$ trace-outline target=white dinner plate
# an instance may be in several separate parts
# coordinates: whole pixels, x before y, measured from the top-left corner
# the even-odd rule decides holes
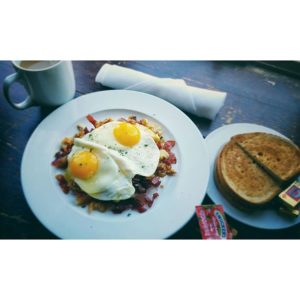
[[[237,134],[252,132],[264,132],[274,134],[286,138],[278,132],[272,129],[260,125],[243,123],[238,123],[236,124],[226,125],[215,130],[206,137],[207,148],[210,158],[210,176],[207,193],[214,203],[223,205],[225,211],[228,215],[242,223],[261,229],[281,229],[290,227],[300,222],[300,218],[295,218],[284,216],[278,212],[276,209],[269,207],[264,208],[250,212],[245,212],[238,209],[230,204],[219,191],[215,183],[214,176],[215,161],[219,152],[225,144],[229,141],[231,137]]]
[[[34,214],[46,227],[60,238],[81,239],[154,239],[167,238],[187,223],[194,214],[196,205],[201,203],[205,195],[208,183],[209,173],[208,157],[205,142],[199,130],[187,116],[174,106],[159,98],[139,92],[120,90],[91,93],[70,101],[53,112],[42,121],[31,136],[25,149],[22,161],[21,172],[22,185],[26,199]],[[177,175],[165,177],[163,181],[164,188],[158,188],[159,197],[155,201],[153,206],[144,213],[140,213],[133,211],[116,214],[109,212],[102,213],[95,211],[89,214],[86,208],[77,207],[74,203],[74,195],[65,195],[58,185],[54,175],[59,171],[50,165],[54,158],[54,154],[58,151],[61,140],[67,136],[73,136],[76,132],[77,123],[92,127],[86,119],[86,114],[91,114],[97,119],[127,117],[134,114],[139,118],[146,117],[150,121],[161,126],[165,139],[173,139],[177,142],[173,149],[177,159],[175,167]]]

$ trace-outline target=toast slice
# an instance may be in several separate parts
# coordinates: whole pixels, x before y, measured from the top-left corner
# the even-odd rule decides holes
[[[222,175],[222,173],[220,169],[220,161],[218,158],[215,165],[214,179],[219,190],[225,197],[227,201],[237,208],[244,211],[248,211],[257,206],[249,205],[244,201],[235,193],[231,190],[229,188],[226,184],[226,183]]]
[[[300,151],[298,147],[290,141],[288,140],[272,134],[256,132],[257,133],[251,133],[238,135],[232,138],[253,160],[267,171],[273,177],[281,182],[285,182],[297,175],[300,171]]]
[[[260,206],[269,203],[281,190],[276,181],[248,156],[236,143],[235,139],[233,139],[223,147],[216,161],[216,175],[217,183],[225,197],[232,200],[239,206],[242,204],[253,206]]]

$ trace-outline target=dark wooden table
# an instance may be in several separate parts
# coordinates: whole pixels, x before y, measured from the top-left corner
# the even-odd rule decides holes
[[[162,77],[183,78],[189,85],[228,92],[225,105],[213,122],[190,115],[189,116],[200,129],[204,137],[215,129],[225,124],[244,122],[260,124],[275,129],[293,140],[296,144],[300,145],[300,81],[297,77],[273,70],[254,62],[222,62],[194,61],[115,61],[111,63],[128,67]],[[5,77],[14,72],[10,62],[0,61],[0,81],[1,85],[0,100],[0,222],[0,238],[7,239],[52,239],[57,238],[43,226],[32,213],[26,202],[22,190],[20,179],[20,168],[22,156],[25,146],[31,134],[40,122],[50,113],[52,109],[43,109],[35,107],[22,111],[18,111],[9,106],[2,93],[2,84]],[[76,79],[77,96],[96,91],[104,90],[107,88],[95,83],[95,74],[105,62],[97,61],[73,61]],[[238,239],[291,239],[300,238],[300,225],[284,230],[259,230],[242,224],[228,217],[230,225],[238,230]],[[196,217],[194,216],[189,223],[170,238],[177,239],[199,239],[200,235]],[[21,100],[24,98],[25,92],[21,86],[16,86],[11,93]],[[205,203],[210,203],[210,199],[206,196]]]

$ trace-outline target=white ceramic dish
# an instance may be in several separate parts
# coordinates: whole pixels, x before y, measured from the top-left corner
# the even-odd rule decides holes
[[[281,229],[290,227],[300,222],[300,218],[294,218],[286,217],[277,212],[274,208],[266,208],[251,212],[244,212],[236,208],[229,203],[220,192],[217,187],[214,180],[214,173],[215,161],[219,152],[225,143],[229,141],[231,137],[237,134],[251,132],[263,132],[270,133],[284,137],[283,135],[276,131],[266,127],[254,124],[240,123],[236,124],[226,125],[215,130],[206,137],[207,147],[210,158],[210,178],[207,192],[212,201],[213,201],[217,204],[223,205],[225,211],[228,215],[242,223],[258,228],[265,229]]]
[[[23,155],[21,170],[21,177],[24,193],[28,203],[35,215],[48,229],[61,238],[80,239],[158,239],[168,237],[185,225],[195,212],[195,205],[200,204],[205,195],[209,176],[209,168],[208,157],[205,142],[199,130],[187,116],[174,106],[159,98],[143,93],[122,90],[91,93],[80,97],[71,101],[53,112],[39,124],[29,140]],[[165,178],[164,188],[158,188],[159,196],[153,205],[149,210],[142,214],[132,211],[116,215],[109,212],[104,213],[94,212],[88,214],[87,210],[74,205],[74,195],[65,195],[59,187],[54,176],[58,171],[50,164],[59,148],[60,142],[65,136],[72,136],[76,131],[76,124],[92,125],[85,118],[87,114],[91,114],[97,119],[126,117],[133,114],[139,118],[146,117],[152,122],[157,123],[162,127],[165,139],[175,139],[177,145],[173,148],[178,160],[175,169],[179,172],[174,176]]]

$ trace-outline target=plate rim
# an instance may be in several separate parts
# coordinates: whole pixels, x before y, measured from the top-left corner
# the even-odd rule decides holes
[[[51,232],[60,238],[64,238],[68,239],[69,237],[64,236],[48,224],[48,223],[41,219],[32,202],[29,198],[28,192],[25,186],[25,182],[24,178],[26,172],[24,168],[26,159],[30,150],[31,143],[32,137],[36,136],[42,127],[53,114],[57,114],[62,111],[74,105],[83,98],[89,97],[93,96],[97,94],[101,94],[101,97],[105,97],[104,94],[114,94],[118,93],[135,94],[146,96],[148,98],[155,98],[159,102],[163,103],[168,106],[172,110],[176,110],[178,114],[180,114],[183,119],[190,128],[193,127],[195,132],[198,134],[202,144],[202,150],[205,154],[207,159],[203,164],[204,169],[207,169],[202,172],[206,173],[206,180],[202,184],[202,194],[199,195],[199,199],[198,203],[200,204],[205,197],[208,185],[209,175],[209,157],[205,141],[203,136],[200,130],[186,114],[173,105],[166,101],[158,97],[148,94],[140,92],[123,90],[107,90],[103,91],[98,91],[91,93],[85,94],[78,97],[61,106],[51,113],[45,118],[41,121],[32,133],[27,143],[23,153],[21,164],[21,182],[23,191],[26,201],[33,213],[41,223],[44,226]],[[192,210],[188,218],[175,229],[169,232],[169,234],[162,236],[158,234],[157,237],[153,237],[154,239],[163,238],[167,238],[171,236],[179,230],[186,225],[193,216],[195,212]],[[91,114],[107,110],[107,108],[98,109],[94,110],[92,105],[91,110]],[[110,237],[113,239],[128,239],[128,237]],[[101,239],[101,237],[88,237],[88,239]],[[141,237],[132,237],[132,239],[144,239]],[[143,111],[145,115],[152,116],[146,112],[148,111]],[[75,239],[82,239],[86,237],[75,237]],[[145,237],[145,239],[152,239],[152,237]],[[130,110],[130,107],[126,108],[126,109]],[[163,124],[161,119],[159,122]],[[114,109],[120,109],[119,107]]]

